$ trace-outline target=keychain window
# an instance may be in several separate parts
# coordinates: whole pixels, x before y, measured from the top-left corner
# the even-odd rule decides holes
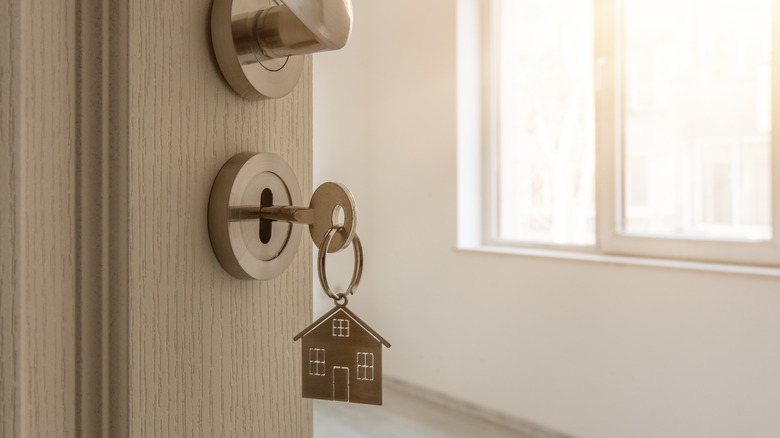
[[[333,336],[342,337],[349,337],[349,320],[345,319],[333,319]]]
[[[372,353],[359,352],[357,355],[357,380],[363,380],[374,381],[374,354]]]
[[[309,348],[309,374],[317,376],[324,376],[326,368],[325,355],[325,350],[318,348]]]

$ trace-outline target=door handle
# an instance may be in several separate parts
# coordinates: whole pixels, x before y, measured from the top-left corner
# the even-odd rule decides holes
[[[349,39],[352,27],[352,8],[350,0],[282,0],[282,4],[258,11],[252,19],[252,24],[257,30],[256,39],[260,52],[257,56],[261,58],[273,59],[297,55],[302,55],[343,48]]]
[[[247,0],[214,0],[212,11],[211,30],[214,50],[222,73],[234,90],[247,99],[282,97],[290,92],[296,85],[302,69],[303,61],[302,55],[340,49],[346,45],[352,31],[353,13],[351,0]]]

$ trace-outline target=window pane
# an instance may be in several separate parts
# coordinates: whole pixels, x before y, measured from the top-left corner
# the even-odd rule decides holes
[[[624,0],[623,40],[623,97],[624,231],[638,234],[729,239],[764,240],[771,238],[770,216],[771,56],[771,0]]]
[[[595,242],[594,195],[593,32],[593,2],[578,0],[497,0],[494,22],[497,40],[497,90],[498,218],[497,237],[501,239],[564,244],[591,244]]]

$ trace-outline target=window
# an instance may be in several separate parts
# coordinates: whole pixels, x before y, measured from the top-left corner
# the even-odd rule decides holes
[[[493,116],[491,125],[494,159],[494,194],[497,202],[494,229],[495,237],[502,240],[578,245],[589,245],[595,242],[594,176],[593,45],[593,2],[578,0],[545,1],[541,0],[494,0],[492,13],[493,67],[494,96],[491,102]]]
[[[358,352],[357,355],[357,379],[359,380],[374,381],[374,354],[370,353]]]
[[[483,0],[481,14],[485,19],[481,76],[487,79],[481,98],[484,177],[482,240],[483,244],[552,247],[630,255],[770,265],[780,265],[780,189],[780,154],[775,102],[780,100],[773,78],[780,76],[780,66],[772,67],[779,45],[772,34],[772,0],[568,0]]]
[[[309,375],[318,376],[325,376],[326,365],[325,358],[325,350],[318,348],[309,348]]]
[[[333,319],[332,322],[333,326],[333,330],[332,335],[338,337],[349,337],[349,320],[343,319]]]

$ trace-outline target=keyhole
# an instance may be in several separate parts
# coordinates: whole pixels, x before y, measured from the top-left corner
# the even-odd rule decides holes
[[[332,225],[335,226],[343,226],[345,221],[343,209],[341,205],[336,205],[333,210],[332,213]]]
[[[261,243],[266,244],[271,240],[272,234],[272,227],[273,221],[269,220],[265,220],[261,219],[259,226],[259,238]],[[260,207],[268,207],[273,206],[273,193],[268,187],[262,191],[261,196]]]

